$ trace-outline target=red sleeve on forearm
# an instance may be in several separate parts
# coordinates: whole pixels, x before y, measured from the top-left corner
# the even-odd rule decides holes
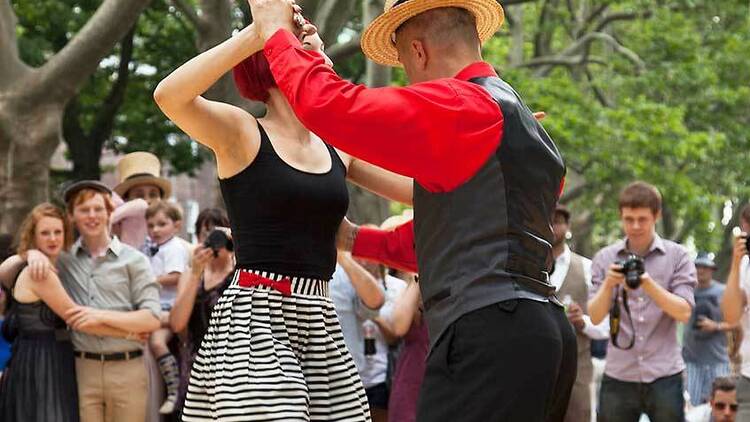
[[[476,173],[498,147],[503,127],[503,117],[499,107],[484,89],[475,84],[453,78],[446,78],[404,87],[367,88],[341,79],[319,54],[302,49],[299,41],[287,30],[279,30],[266,42],[265,50],[275,81],[304,125],[328,143],[358,158],[400,174],[412,177],[429,191],[449,191],[463,183]]]
[[[382,263],[390,267],[411,272],[418,272],[414,243],[413,221],[410,221],[389,231],[364,227],[360,229],[353,245],[352,254],[357,257],[375,261]]]

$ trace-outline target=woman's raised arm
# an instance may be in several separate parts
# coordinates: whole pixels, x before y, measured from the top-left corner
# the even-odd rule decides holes
[[[224,103],[205,99],[201,95],[225,74],[245,59],[263,49],[263,42],[256,34],[255,27],[250,25],[231,38],[193,58],[181,66],[160,82],[154,93],[154,99],[166,116],[191,137],[214,151],[217,157],[219,176],[226,177],[245,167],[257,154],[259,139],[257,124],[251,115],[238,107]]]

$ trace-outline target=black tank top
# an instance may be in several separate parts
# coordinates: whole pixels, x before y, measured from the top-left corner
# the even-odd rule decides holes
[[[290,276],[329,280],[335,270],[336,258],[335,238],[338,226],[347,212],[349,199],[345,180],[346,168],[335,150],[327,145],[331,158],[331,168],[327,173],[316,174],[295,169],[281,159],[275,151],[265,130],[258,124],[261,139],[259,151],[254,161],[239,173],[231,177],[219,180],[233,235],[237,267],[277,273]]]

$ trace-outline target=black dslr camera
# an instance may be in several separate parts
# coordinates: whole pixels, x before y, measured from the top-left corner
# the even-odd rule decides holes
[[[229,251],[233,251],[233,242],[227,235],[224,231],[220,230],[213,230],[208,236],[204,242],[204,246],[212,250],[215,258],[218,257],[219,250],[223,248]]]
[[[645,271],[645,265],[643,259],[637,255],[631,253],[625,260],[619,261],[616,263],[622,267],[619,272],[625,275],[626,283],[630,289],[636,289],[640,287],[641,283],[641,277]]]

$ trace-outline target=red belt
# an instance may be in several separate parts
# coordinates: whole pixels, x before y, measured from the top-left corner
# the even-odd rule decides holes
[[[238,283],[240,287],[247,287],[266,286],[281,293],[283,296],[291,296],[292,292],[292,282],[290,278],[286,277],[278,281],[263,277],[259,275],[250,272],[240,271]]]

